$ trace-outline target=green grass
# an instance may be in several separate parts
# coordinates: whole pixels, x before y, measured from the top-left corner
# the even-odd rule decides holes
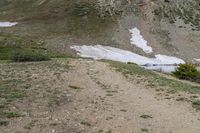
[[[23,98],[25,96],[25,92],[17,89],[15,88],[16,86],[20,81],[11,80],[3,81],[0,80],[0,98],[6,100],[7,103],[11,102],[15,100]],[[0,104],[2,104],[1,101],[0,99]]]
[[[47,61],[51,59],[46,55],[40,53],[28,52],[16,52],[12,54],[10,59],[15,62],[20,62],[35,61]]]
[[[20,46],[22,47],[11,46],[7,45],[9,46],[1,46],[1,43],[0,46],[0,60],[7,60],[11,60],[11,59],[13,56],[14,55],[17,53],[22,53],[32,55],[44,55],[51,58],[57,58],[66,57],[66,55],[55,52],[49,51],[42,49],[40,49],[28,47]],[[1,63],[3,61],[0,62]]]
[[[11,118],[20,117],[21,115],[19,113],[15,112],[0,112],[0,116],[2,117]]]
[[[3,63],[9,63],[9,60],[0,60],[0,64]]]
[[[20,81],[10,80],[11,81],[6,80],[8,81],[0,81],[0,118],[9,118],[20,117],[21,115],[19,113],[15,112],[9,112],[4,110],[7,110],[7,106],[12,102],[20,100],[26,96],[26,95],[25,91],[20,90],[15,88]],[[0,121],[0,125],[5,126],[8,124],[6,121]]]
[[[0,81],[0,119],[1,117],[5,118],[4,117],[8,118],[19,117],[20,115],[16,112],[8,112],[3,110],[6,110],[8,105],[12,102],[15,101],[20,100],[26,96],[25,92],[18,89],[16,89],[17,85],[20,81],[10,80],[11,81],[6,80],[8,81]]]
[[[199,86],[195,86],[190,84],[181,82],[181,81],[170,79],[167,78],[159,75],[152,71],[147,70],[138,66],[134,64],[128,64],[117,62],[112,61],[108,61],[112,67],[116,68],[116,70],[123,73],[126,77],[131,76],[137,76],[141,77],[145,80],[147,81],[149,86],[153,86],[166,87],[172,90],[178,91],[177,90],[181,91],[185,91],[191,93],[196,93],[200,94],[200,88]]]
[[[45,46],[45,43],[37,42],[37,40],[27,39],[29,38],[20,37],[15,35],[5,34],[0,34],[0,60],[10,60],[13,55],[13,54],[18,53],[35,54],[41,55],[45,55],[52,58],[59,57],[65,57],[65,55],[60,53],[48,50],[47,49]]]

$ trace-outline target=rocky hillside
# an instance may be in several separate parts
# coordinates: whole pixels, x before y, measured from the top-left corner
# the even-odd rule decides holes
[[[148,42],[151,47],[153,47],[155,54],[163,54],[176,56],[184,59],[191,60],[194,58],[200,58],[200,51],[199,53],[200,45],[200,9],[198,0],[187,0],[189,1],[181,0],[0,0],[0,21],[16,21],[20,23],[16,26],[12,28],[0,29],[0,35],[5,37],[11,34],[13,36],[19,38],[25,38],[29,40],[41,43],[49,49],[58,51],[68,55],[74,55],[74,52],[68,47],[75,44],[83,45],[81,44],[96,44],[107,45],[129,50],[140,54],[145,55],[143,51],[130,44],[130,34],[129,29],[136,27],[140,29],[141,33]]]

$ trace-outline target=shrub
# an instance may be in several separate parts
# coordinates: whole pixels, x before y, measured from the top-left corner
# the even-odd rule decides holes
[[[195,109],[200,110],[200,100],[194,100],[192,103],[194,108],[197,108]]]
[[[6,126],[10,123],[7,121],[0,120],[0,126]]]
[[[192,102],[194,106],[195,105],[199,105],[200,107],[200,100],[196,100]]]
[[[47,56],[43,54],[31,52],[16,52],[11,55],[11,60],[15,62],[19,62],[34,61],[46,61],[51,59]]]
[[[185,63],[187,64],[180,64],[177,68],[175,72],[172,73],[178,78],[181,79],[189,80],[197,82],[200,82],[200,71],[199,73],[196,67],[194,67],[196,66],[190,63]]]

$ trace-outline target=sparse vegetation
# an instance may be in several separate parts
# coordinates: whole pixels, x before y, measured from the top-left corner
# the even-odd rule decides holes
[[[172,90],[179,90],[188,92],[192,93],[196,93],[200,94],[200,87],[198,86],[193,85],[171,79],[169,79],[165,77],[159,75],[152,71],[147,70],[136,65],[132,64],[128,64],[117,62],[112,61],[108,61],[115,69],[116,67],[116,71],[122,72],[126,77],[130,76],[135,77],[142,77],[144,81],[143,82],[149,82],[147,83],[151,86],[157,86],[163,88],[161,87],[170,88]],[[139,81],[142,82],[141,80]]]
[[[159,18],[168,20],[171,24],[176,23],[174,22],[178,19],[182,19],[186,25],[187,23],[193,27],[192,30],[200,30],[200,17],[198,2],[194,1],[185,1],[177,4],[171,4],[173,3],[165,4],[167,3],[162,4],[156,9],[154,10],[154,14]],[[178,26],[181,27],[183,26]]]
[[[144,119],[154,118],[152,116],[148,115],[144,115],[146,114],[139,116]]]
[[[60,73],[67,72],[68,68],[68,59],[54,59],[50,61],[44,62],[39,62],[17,63],[4,63],[0,64],[0,126],[5,126],[9,124],[13,120],[12,118],[18,119],[18,117],[23,119],[24,113],[23,112],[31,113],[32,109],[29,110],[30,103],[26,108],[19,106],[22,105],[26,106],[26,100],[31,100],[31,102],[36,102],[33,100],[37,99],[37,100],[41,98],[42,104],[47,108],[51,107],[52,108],[59,105],[64,104],[70,101],[69,93],[65,91],[61,91],[60,88],[53,89],[49,89],[48,84],[54,82],[47,82],[53,77],[56,79],[60,79]],[[45,79],[41,79],[45,77],[47,75],[51,78]],[[38,81],[37,78],[41,78]],[[40,76],[37,77],[38,73]],[[55,80],[51,80],[54,81],[55,83]]]
[[[139,1],[129,0],[0,0],[0,15],[1,21],[17,21],[18,25],[7,28],[1,28],[0,35],[0,132],[36,132],[40,131],[45,132],[103,132],[107,133],[116,132],[130,132],[128,131],[148,132],[164,130],[168,126],[162,125],[170,123],[176,124],[179,111],[186,112],[188,108],[183,105],[176,107],[176,103],[183,104],[176,101],[186,101],[191,104],[196,108],[200,110],[200,100],[191,101],[191,99],[199,99],[200,87],[176,80],[166,78],[151,71],[143,69],[132,63],[127,64],[110,61],[111,65],[126,76],[134,79],[126,79],[119,74],[112,71],[107,65],[97,61],[60,58],[61,57],[66,57],[66,54],[74,55],[70,49],[70,45],[86,44],[90,45],[95,44],[100,44],[129,49],[127,41],[128,36],[128,29],[131,25],[143,27],[141,34],[146,31],[147,38],[154,42],[156,47],[158,39],[160,46],[156,48],[165,54],[168,51],[182,55],[184,54],[178,52],[179,48],[173,48],[174,40],[170,38],[172,32],[165,29],[165,21],[155,21],[155,27],[154,27],[152,14],[146,11],[156,8],[158,1],[143,8],[143,5],[138,6]],[[178,10],[166,7],[161,13],[159,8],[155,15],[168,19],[170,23],[175,23],[178,16],[183,19],[186,24],[191,24],[194,30],[200,29],[199,14],[196,10],[189,9]],[[199,125],[198,120],[191,118],[198,116],[192,111],[186,113],[188,117],[181,117],[182,123],[176,125],[177,130],[190,127],[189,131],[194,131],[193,125]],[[178,89],[195,94],[195,97],[184,99],[185,94],[181,92],[181,96],[176,97]],[[159,123],[155,126],[150,123],[157,121],[156,113],[160,113]],[[166,121],[166,116],[171,114],[174,110],[174,117],[170,117],[170,121]],[[137,124],[132,124],[137,122],[142,123],[138,130]],[[150,88],[156,88],[155,95],[152,89],[149,93]],[[142,51],[133,48],[132,50],[142,53]],[[180,24],[179,28],[183,28],[186,26]],[[160,41],[157,37],[156,34],[160,34]],[[149,109],[151,114],[142,114],[142,113],[149,112]],[[75,67],[69,70],[71,64]],[[165,98],[172,98],[168,101],[163,99]],[[152,108],[151,105],[156,105],[157,108]],[[194,40],[191,36],[188,40]],[[174,11],[178,15],[173,15]],[[139,26],[138,22],[143,22]],[[185,123],[189,127],[184,127]],[[151,26],[142,26],[148,24]],[[156,93],[160,93],[159,97]],[[164,111],[166,115],[162,115]]]
[[[21,90],[15,89],[14,85],[15,87],[20,81],[11,80],[9,81],[0,81],[0,101],[1,107],[4,107],[4,104],[6,104],[18,99],[20,99],[24,97],[25,97],[25,92]],[[7,100],[4,102],[2,101]]]
[[[10,112],[4,111],[11,102],[19,100],[23,98],[24,96],[25,98],[25,92],[21,90],[15,89],[14,85],[15,87],[17,83],[17,82],[21,82],[20,81],[16,81],[13,80],[9,81],[0,81],[0,117],[10,118],[22,116],[19,113],[15,112]]]

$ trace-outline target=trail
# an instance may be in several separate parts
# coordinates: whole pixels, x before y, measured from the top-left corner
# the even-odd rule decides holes
[[[97,128],[100,131],[111,131],[115,133],[138,133],[147,131],[151,133],[199,133],[200,129],[200,122],[198,119],[200,116],[191,106],[190,104],[183,102],[179,102],[174,100],[164,99],[159,99],[154,88],[151,88],[145,85],[146,84],[136,83],[139,81],[129,80],[124,77],[124,76],[110,68],[109,65],[101,62],[93,61],[76,61],[72,63],[75,67],[71,74],[74,77],[69,79],[72,83],[77,85],[85,89],[78,94],[76,100],[81,102],[75,102],[72,106],[76,107],[78,112],[74,111],[69,113],[74,117],[81,118],[86,120],[93,126],[87,128],[85,132],[97,132]],[[147,118],[142,118],[142,116],[147,116]]]
[[[106,133],[183,133],[199,133],[200,129],[200,113],[193,108],[191,103],[186,100],[177,100],[177,98],[186,98],[189,96],[199,96],[196,94],[188,94],[184,92],[170,92],[166,87],[166,90],[162,90],[158,87],[148,85],[144,78],[138,76],[134,76],[131,78],[127,78],[119,72],[117,72],[107,63],[98,61],[83,59],[60,59],[47,62],[36,63],[8,64],[0,64],[1,75],[11,75],[9,76],[4,76],[5,79],[22,79],[27,82],[18,83],[19,89],[23,88],[24,85],[27,96],[22,100],[17,100],[8,106],[9,111],[19,112],[23,116],[9,119],[9,125],[0,127],[0,132],[7,133],[14,133],[18,132],[25,133]],[[66,68],[66,63],[72,67]]]

